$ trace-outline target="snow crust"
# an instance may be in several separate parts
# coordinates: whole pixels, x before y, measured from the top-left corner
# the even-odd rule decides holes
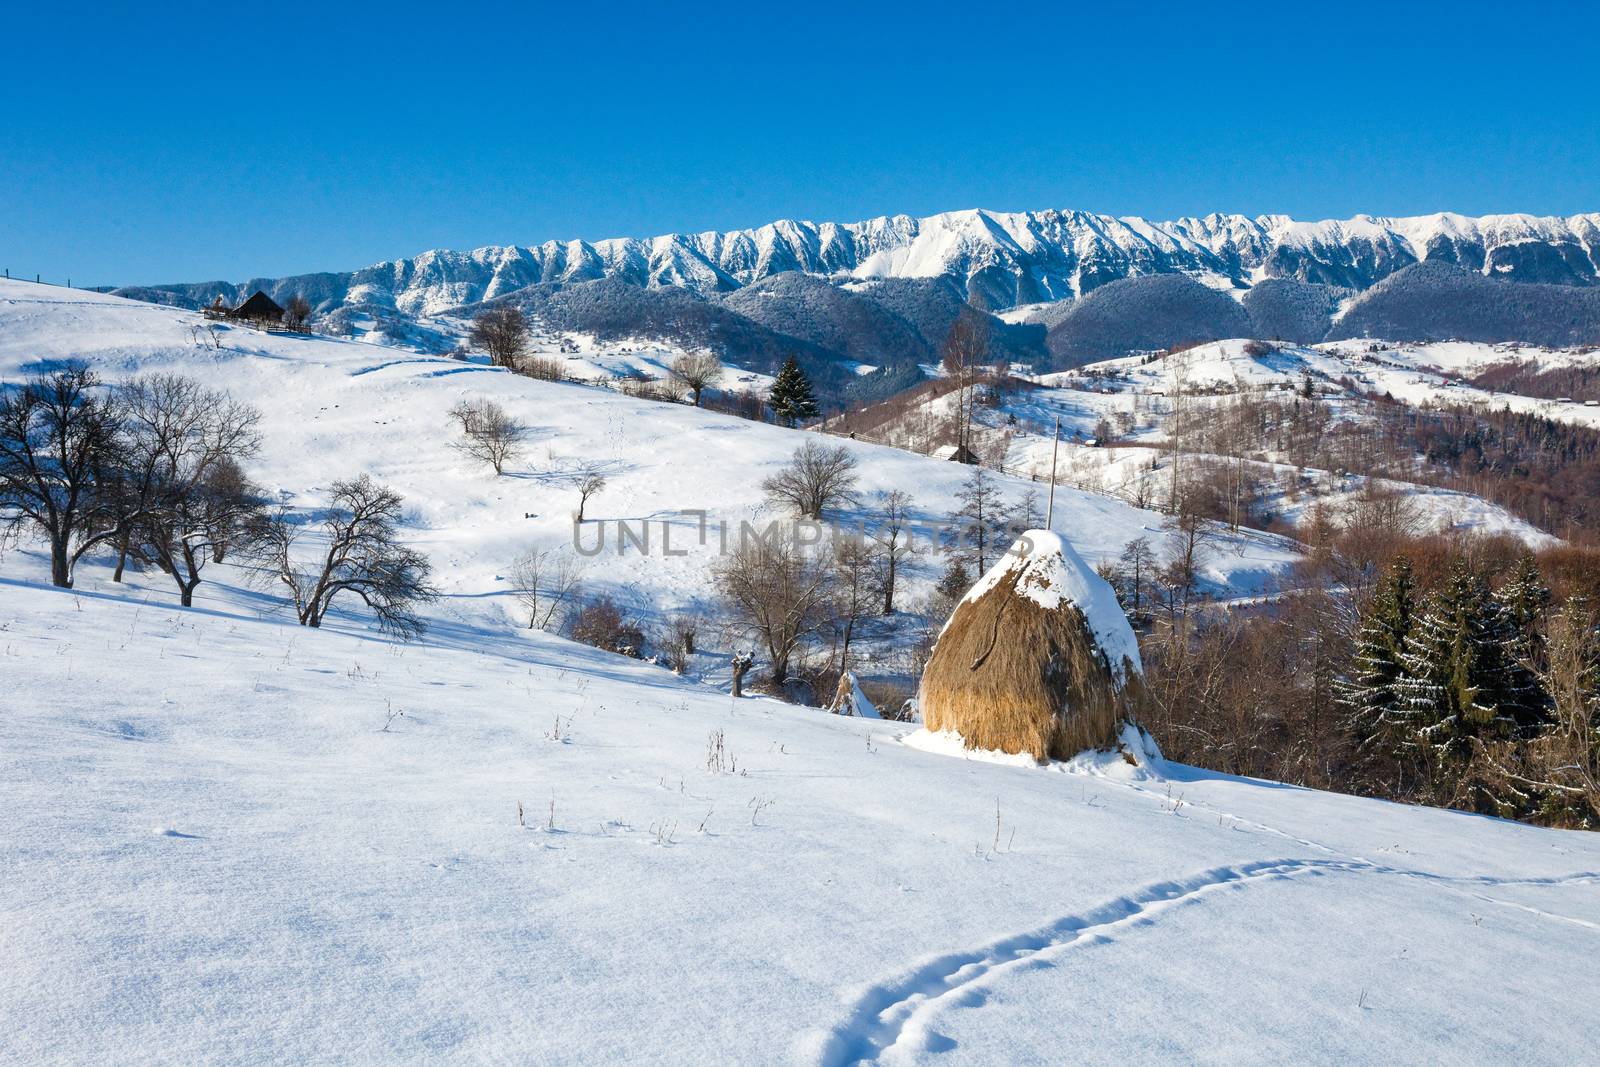
[[[1010,753],[999,750],[969,748],[960,734],[953,730],[933,731],[923,727],[899,737],[900,744],[928,753],[1013,767],[1110,777],[1120,781],[1152,781],[1160,779],[1163,762],[1159,747],[1149,733],[1133,723],[1124,722],[1119,730],[1116,747],[1104,750],[1087,750],[1066,760],[1051,760],[1041,765],[1029,753]]]

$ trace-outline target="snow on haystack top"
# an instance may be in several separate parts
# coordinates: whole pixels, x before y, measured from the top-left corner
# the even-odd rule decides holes
[[[1014,587],[1019,594],[1052,612],[1067,603],[1081,611],[1100,650],[1105,654],[1116,679],[1122,681],[1124,659],[1131,663],[1135,672],[1143,674],[1136,637],[1109,583],[1092,569],[1065,538],[1052,531],[1030,530],[1021,535],[1008,551],[965,595],[962,602],[975,601],[1013,574],[1017,575]]]

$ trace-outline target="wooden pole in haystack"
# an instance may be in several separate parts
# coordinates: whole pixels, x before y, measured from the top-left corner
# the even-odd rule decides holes
[[[1056,417],[1053,440],[1051,475],[1048,496],[1045,530],[1053,529],[1053,505],[1056,482],[1057,456],[1059,447],[1059,418]]]

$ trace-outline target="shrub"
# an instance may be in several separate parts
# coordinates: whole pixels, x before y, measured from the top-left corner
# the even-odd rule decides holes
[[[546,381],[559,381],[565,379],[565,370],[563,361],[549,356],[536,355],[519,358],[515,366],[517,373],[534,379]]]
[[[637,625],[625,619],[621,610],[611,597],[602,595],[591,601],[579,610],[572,619],[570,635],[573,640],[607,651],[637,658],[643,655],[644,634]]]

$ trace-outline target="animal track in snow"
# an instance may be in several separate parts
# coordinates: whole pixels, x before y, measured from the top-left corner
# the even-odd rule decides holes
[[[1008,936],[977,948],[932,957],[891,979],[863,987],[853,998],[847,1019],[823,1035],[814,1035],[818,1061],[826,1067],[880,1062],[950,1049],[950,1041],[932,1028],[932,1020],[947,1007],[981,1004],[988,986],[999,976],[1049,964],[1050,958],[1076,944],[1110,940],[1122,929],[1151,922],[1161,911],[1193,901],[1209,891],[1301,875],[1315,875],[1330,871],[1373,870],[1369,864],[1332,860],[1279,859],[1213,868],[1185,878],[1155,882],[1079,913],[1068,915],[1030,932]]]
[[[1030,932],[1005,937],[978,948],[931,957],[892,978],[860,988],[851,999],[846,1020],[824,1033],[813,1033],[801,1052],[803,1058],[831,1067],[889,1062],[952,1049],[950,1040],[933,1029],[932,1022],[945,1008],[979,1006],[996,978],[1033,967],[1049,966],[1050,958],[1077,944],[1110,941],[1122,929],[1150,923],[1166,909],[1194,901],[1207,892],[1297,876],[1360,872],[1417,879],[1465,896],[1598,930],[1597,924],[1470,891],[1497,886],[1549,886],[1586,884],[1600,877],[1594,872],[1536,879],[1500,879],[1483,876],[1448,876],[1375,864],[1356,857],[1333,859],[1278,859],[1212,868],[1189,877],[1155,882],[1079,913],[1068,915]]]

